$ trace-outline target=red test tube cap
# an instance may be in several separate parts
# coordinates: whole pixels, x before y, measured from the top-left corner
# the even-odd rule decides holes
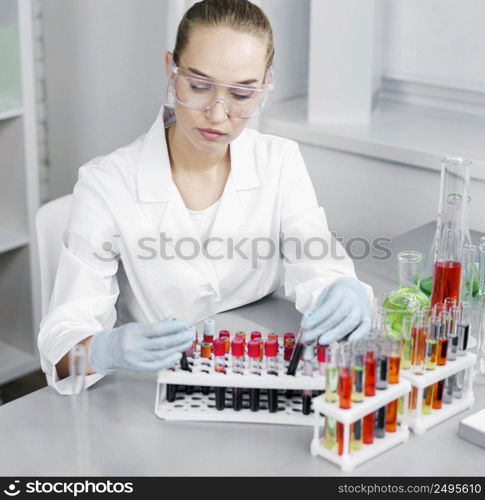
[[[261,349],[260,341],[256,339],[252,340],[250,340],[248,344],[248,353],[249,357],[254,358],[258,358],[260,357]]]
[[[244,342],[242,338],[241,337],[237,337],[232,341],[231,346],[231,350],[232,356],[234,356],[239,357],[244,356]]]
[[[326,361],[326,357],[327,345],[323,345],[319,344],[317,346],[317,358],[319,362],[324,362]]]
[[[203,338],[203,342],[208,343],[213,343],[213,335],[205,334],[204,334]]]
[[[295,338],[295,334],[292,332],[285,332],[283,336],[284,342],[286,342],[288,340],[294,340]]]
[[[266,357],[273,357],[277,356],[278,352],[278,343],[276,339],[271,338],[271,339],[266,340],[264,348],[265,352]]]
[[[250,337],[251,340],[258,339],[262,338],[262,333],[258,331],[252,331]]]
[[[213,345],[213,354],[216,356],[224,356],[225,354],[225,342],[223,338],[219,338],[214,340]]]
[[[221,330],[219,333],[219,338],[230,338],[230,332],[226,330]]]

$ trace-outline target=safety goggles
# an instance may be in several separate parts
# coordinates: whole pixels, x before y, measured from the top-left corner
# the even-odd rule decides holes
[[[209,78],[196,75],[175,65],[172,61],[168,92],[170,102],[176,101],[186,107],[197,110],[204,111],[211,109],[217,103],[222,103],[228,116],[243,118],[248,118],[258,113],[267,105],[269,96],[273,88],[271,81],[273,69],[269,68],[268,80],[265,84],[258,86],[224,83]]]

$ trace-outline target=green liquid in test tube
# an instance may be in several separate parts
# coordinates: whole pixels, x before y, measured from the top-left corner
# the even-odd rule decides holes
[[[323,441],[323,445],[325,449],[336,450],[337,446],[337,437],[336,435],[337,423],[335,419],[330,417],[326,417],[325,420]]]

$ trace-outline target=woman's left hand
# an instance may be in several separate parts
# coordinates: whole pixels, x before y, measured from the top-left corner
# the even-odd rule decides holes
[[[371,329],[371,313],[368,297],[364,288],[357,279],[349,277],[342,277],[323,290],[312,309],[305,312],[300,326],[305,330],[302,340],[306,345],[318,338],[319,343],[323,345],[339,340],[351,333],[349,340],[354,341],[360,338]]]

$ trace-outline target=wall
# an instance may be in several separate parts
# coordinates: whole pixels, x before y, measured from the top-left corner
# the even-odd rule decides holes
[[[438,172],[402,164],[388,162],[308,145],[300,144],[301,150],[321,204],[325,209],[330,229],[346,238],[357,236],[372,237],[380,236],[389,237],[396,236],[435,219],[437,213],[440,176]],[[470,227],[485,234],[485,182],[474,179],[471,183],[471,194]]]
[[[49,156],[50,198],[54,198],[72,191],[79,167],[95,156],[108,153],[116,148],[133,140],[147,130],[153,121],[166,94],[163,54],[165,49],[165,19],[166,3],[158,0],[143,0],[143,8],[134,0],[86,0],[80,1],[42,0],[44,26],[45,58]]]

